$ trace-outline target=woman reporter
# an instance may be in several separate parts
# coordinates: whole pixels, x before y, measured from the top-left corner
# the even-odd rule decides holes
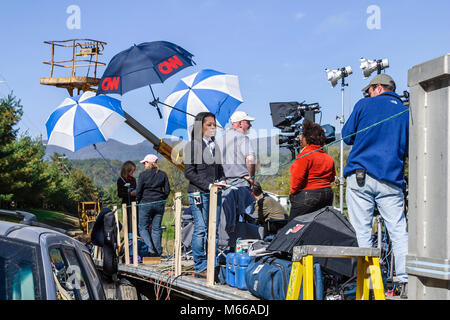
[[[225,178],[221,163],[220,150],[215,144],[214,140],[216,132],[216,119],[213,113],[205,112],[201,112],[195,117],[191,140],[185,147],[184,153],[185,159],[184,173],[189,182],[188,190],[190,206],[194,220],[194,230],[192,238],[192,248],[194,263],[196,277],[206,277],[207,262],[205,246],[208,235],[208,230],[210,189],[215,183],[224,182]],[[219,192],[218,196],[216,232],[218,230],[221,207],[221,195]]]
[[[331,182],[334,182],[336,177],[335,167],[333,158],[326,153],[322,148],[326,140],[324,130],[320,125],[306,119],[303,123],[302,132],[300,139],[302,150],[290,167],[291,178],[290,193],[291,208],[289,221],[297,216],[313,212],[323,207],[332,205],[333,201],[333,192],[331,188]]]

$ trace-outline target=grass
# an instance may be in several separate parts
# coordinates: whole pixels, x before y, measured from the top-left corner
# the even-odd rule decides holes
[[[78,218],[71,215],[67,213],[55,211],[40,209],[26,209],[22,210],[32,213],[36,216],[37,221],[48,225],[60,228],[67,230],[78,228]],[[0,216],[0,219],[4,221],[19,222],[23,219],[17,218]]]

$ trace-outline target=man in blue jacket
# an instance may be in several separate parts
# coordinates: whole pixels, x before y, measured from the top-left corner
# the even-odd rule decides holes
[[[395,92],[396,85],[393,79],[385,74],[379,74],[373,78],[363,91],[368,97],[358,101],[342,130],[342,135],[346,144],[353,145],[344,170],[344,176],[347,180],[346,199],[350,221],[356,232],[359,247],[372,247],[371,235],[373,211],[376,205],[385,222],[392,243],[395,260],[395,270],[402,291],[408,279],[405,269],[405,261],[408,248],[408,238],[404,208],[404,169],[405,161],[408,151],[409,123],[409,115],[399,96]],[[358,134],[346,137],[358,131],[404,111],[404,113]]]

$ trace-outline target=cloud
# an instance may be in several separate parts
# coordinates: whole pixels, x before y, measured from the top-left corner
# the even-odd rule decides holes
[[[302,12],[297,12],[294,17],[296,21],[298,21],[302,19],[304,17],[305,17],[306,14]]]
[[[346,12],[342,13],[330,16],[323,20],[318,26],[316,30],[317,33],[325,33],[337,28],[341,28],[345,27],[349,25],[353,19],[350,12]]]

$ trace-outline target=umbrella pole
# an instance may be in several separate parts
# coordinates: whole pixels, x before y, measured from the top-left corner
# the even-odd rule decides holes
[[[160,101],[158,100],[160,99],[155,97],[155,96],[152,88],[150,84],[149,86],[154,100],[151,103],[150,101],[150,105],[151,105],[158,109],[157,110],[160,117],[162,120],[162,115],[160,110],[158,106],[158,104],[161,104],[168,107],[186,114],[195,118],[195,115],[192,114],[178,108],[171,106]]]
[[[151,91],[153,97],[153,101],[149,103],[152,105],[156,108],[157,111],[160,118],[161,120],[163,117],[161,111],[158,106],[159,100],[159,98],[156,98],[152,88],[150,84],[149,87]]]

